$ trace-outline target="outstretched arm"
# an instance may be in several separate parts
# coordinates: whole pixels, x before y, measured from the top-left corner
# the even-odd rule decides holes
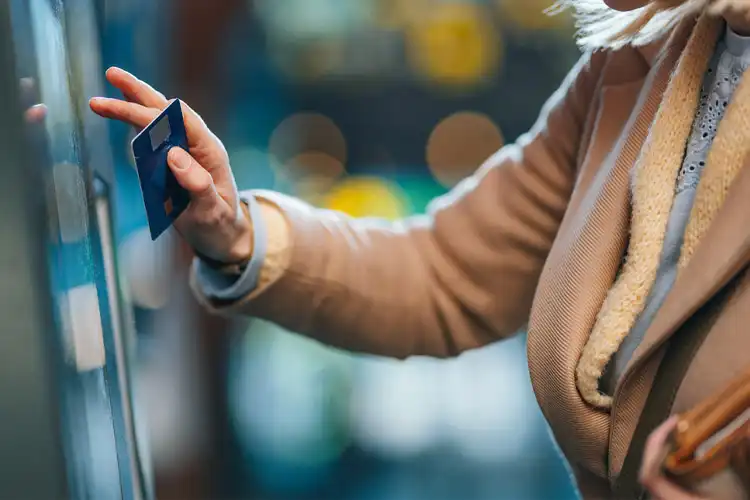
[[[545,106],[536,125],[515,144],[503,148],[471,177],[431,205],[427,215],[392,223],[354,219],[339,213],[317,209],[279,193],[255,192],[243,194],[259,201],[264,213],[267,249],[258,287],[240,300],[217,300],[206,295],[199,285],[194,288],[204,304],[222,313],[249,315],[270,320],[289,329],[345,349],[398,357],[413,355],[450,356],[512,334],[523,326],[527,318],[538,279],[564,213],[575,181],[577,157],[584,125],[606,54],[585,55]]]

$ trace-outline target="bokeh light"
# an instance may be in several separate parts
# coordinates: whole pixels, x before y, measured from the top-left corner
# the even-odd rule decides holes
[[[144,228],[133,233],[122,242],[118,250],[120,256],[124,280],[129,290],[129,294],[134,304],[146,309],[160,309],[168,303],[173,286],[172,281],[172,261],[176,235],[173,227],[153,242],[148,229]]]
[[[345,48],[341,40],[337,39],[308,40],[302,47],[292,49],[284,45],[273,46],[269,49],[276,65],[282,73],[294,80],[313,81],[335,74],[339,71],[344,63]]]
[[[503,146],[504,141],[502,133],[496,124],[486,115],[474,112],[458,112],[446,118],[435,127],[429,138],[426,151],[427,163],[432,173],[439,182],[445,186],[450,187],[456,184],[462,179],[472,173],[490,156]]]
[[[243,443],[256,459],[271,466],[257,470],[261,480],[275,484],[277,488],[288,489],[295,478],[293,474],[278,474],[279,470],[294,471],[305,470],[314,471],[319,480],[323,478],[322,472],[341,455],[349,444],[348,419],[348,400],[351,388],[349,383],[352,359],[344,354],[328,349],[310,340],[295,336],[272,324],[258,321],[254,323],[252,334],[245,337],[241,350],[246,361],[238,365],[230,382],[229,393],[232,400],[232,416],[238,434]]]
[[[306,42],[317,39],[343,35],[350,32],[367,23],[371,15],[371,6],[369,1],[357,1],[343,2],[339,0],[252,0],[252,6],[267,27],[272,38],[289,42]]]
[[[292,158],[285,164],[283,170],[286,174],[286,180],[289,181],[296,195],[313,204],[320,204],[322,198],[338,179],[345,174],[344,166],[337,158],[318,151],[306,151]]]
[[[536,403],[530,392],[524,353],[525,345],[522,338],[515,338],[502,344],[496,344],[483,349],[469,352],[460,358],[447,361],[439,374],[442,400],[439,407],[444,409],[444,425],[441,435],[446,436],[454,446],[461,450],[462,455],[479,462],[492,463],[509,463],[524,459],[525,448],[532,439],[533,428],[527,423],[536,408]]]
[[[501,62],[502,52],[502,42],[497,29],[492,23],[485,6],[471,3],[446,3],[436,5],[408,28],[406,40],[409,60],[417,73],[432,83],[461,86],[478,84],[492,76],[498,69]]]
[[[537,31],[555,29],[572,29],[574,25],[572,17],[567,12],[554,15],[549,15],[547,11],[555,2],[551,0],[495,0],[497,4],[500,17],[503,21],[511,23],[514,27],[522,30]]]
[[[441,401],[439,395],[441,388],[435,381],[441,370],[439,361],[428,359],[412,359],[405,362],[377,359],[360,360],[356,389],[352,394],[352,434],[361,447],[384,457],[401,459],[413,457],[434,447],[440,440]]]
[[[342,2],[338,0],[253,0],[253,7],[264,24],[267,31],[269,45],[268,50],[277,68],[294,79],[313,80],[323,76],[335,70],[342,62],[344,39],[355,30],[367,25],[372,14],[370,1],[358,1]]]
[[[240,190],[249,189],[269,189],[273,187],[275,183],[275,173],[271,166],[267,153],[255,148],[249,147],[243,147],[229,151],[230,162],[237,186]]]
[[[275,128],[270,137],[268,150],[273,167],[290,166],[289,160],[301,154],[312,151],[320,152],[338,160],[343,165],[347,160],[347,146],[345,138],[340,128],[328,117],[318,113],[304,112],[291,115],[286,118]]]
[[[402,29],[423,17],[425,11],[429,10],[433,0],[411,0],[407,1],[401,0],[380,0],[376,2],[377,6],[376,22],[385,28],[390,29]]]
[[[361,176],[357,177],[350,177],[335,185],[323,198],[323,205],[327,208],[345,213],[354,217],[378,217],[392,220],[401,218],[409,213],[408,201],[397,185],[384,179],[373,177]]]

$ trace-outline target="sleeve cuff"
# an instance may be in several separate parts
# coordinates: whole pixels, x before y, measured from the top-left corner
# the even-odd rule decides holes
[[[198,258],[194,260],[195,272],[198,286],[206,297],[213,300],[230,301],[238,300],[252,292],[257,287],[261,270],[265,261],[268,247],[268,234],[259,204],[253,195],[242,196],[242,201],[247,203],[253,226],[253,251],[252,256],[245,269],[239,277],[227,276],[210,267]]]

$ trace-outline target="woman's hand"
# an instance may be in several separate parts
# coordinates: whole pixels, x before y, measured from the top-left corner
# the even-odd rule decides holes
[[[32,103],[36,102],[36,87],[34,81],[30,78],[21,78],[20,83],[20,95],[22,104],[27,108],[24,111],[24,119],[26,123],[33,124],[42,122],[46,116],[47,110],[46,105],[38,103],[32,104]]]
[[[227,153],[222,143],[209,129],[197,113],[184,103],[182,107],[190,153],[180,148],[171,149],[168,156],[169,166],[179,184],[189,192],[191,197],[190,205],[175,223],[176,229],[198,253],[220,262],[235,263],[248,259],[252,251],[252,226],[241,207],[237,188],[231,170]],[[100,116],[125,122],[140,130],[149,124],[170,103],[165,96],[129,73],[119,68],[110,68],[106,73],[107,80],[122,92],[124,99],[94,98],[90,100],[90,108]]]
[[[662,473],[662,469],[668,437],[677,424],[677,418],[673,417],[665,422],[652,433],[646,443],[640,474],[640,481],[655,500],[709,500],[704,497],[684,490],[667,479]]]

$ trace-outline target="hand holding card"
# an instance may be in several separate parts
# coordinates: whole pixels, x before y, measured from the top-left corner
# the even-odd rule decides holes
[[[90,101],[91,109],[101,116],[125,122],[139,130],[156,129],[155,141],[160,145],[150,144],[151,151],[157,150],[166,154],[167,164],[177,185],[170,187],[174,193],[179,186],[189,195],[189,203],[176,220],[172,219],[177,230],[197,252],[217,261],[232,263],[240,262],[250,257],[252,250],[252,229],[251,222],[240,208],[239,196],[231,170],[227,153],[222,143],[208,128],[198,114],[182,101],[168,101],[163,95],[129,73],[117,68],[111,68],[106,75],[109,82],[123,93],[124,99],[95,98]],[[166,108],[171,105],[182,110],[187,150],[173,143],[166,147],[160,141],[157,118],[163,114],[170,115]],[[168,172],[159,172],[156,184],[164,185],[165,193],[169,181]],[[155,205],[160,205],[165,215],[168,207],[164,207],[167,198],[162,198]],[[172,211],[176,207],[173,198]]]

